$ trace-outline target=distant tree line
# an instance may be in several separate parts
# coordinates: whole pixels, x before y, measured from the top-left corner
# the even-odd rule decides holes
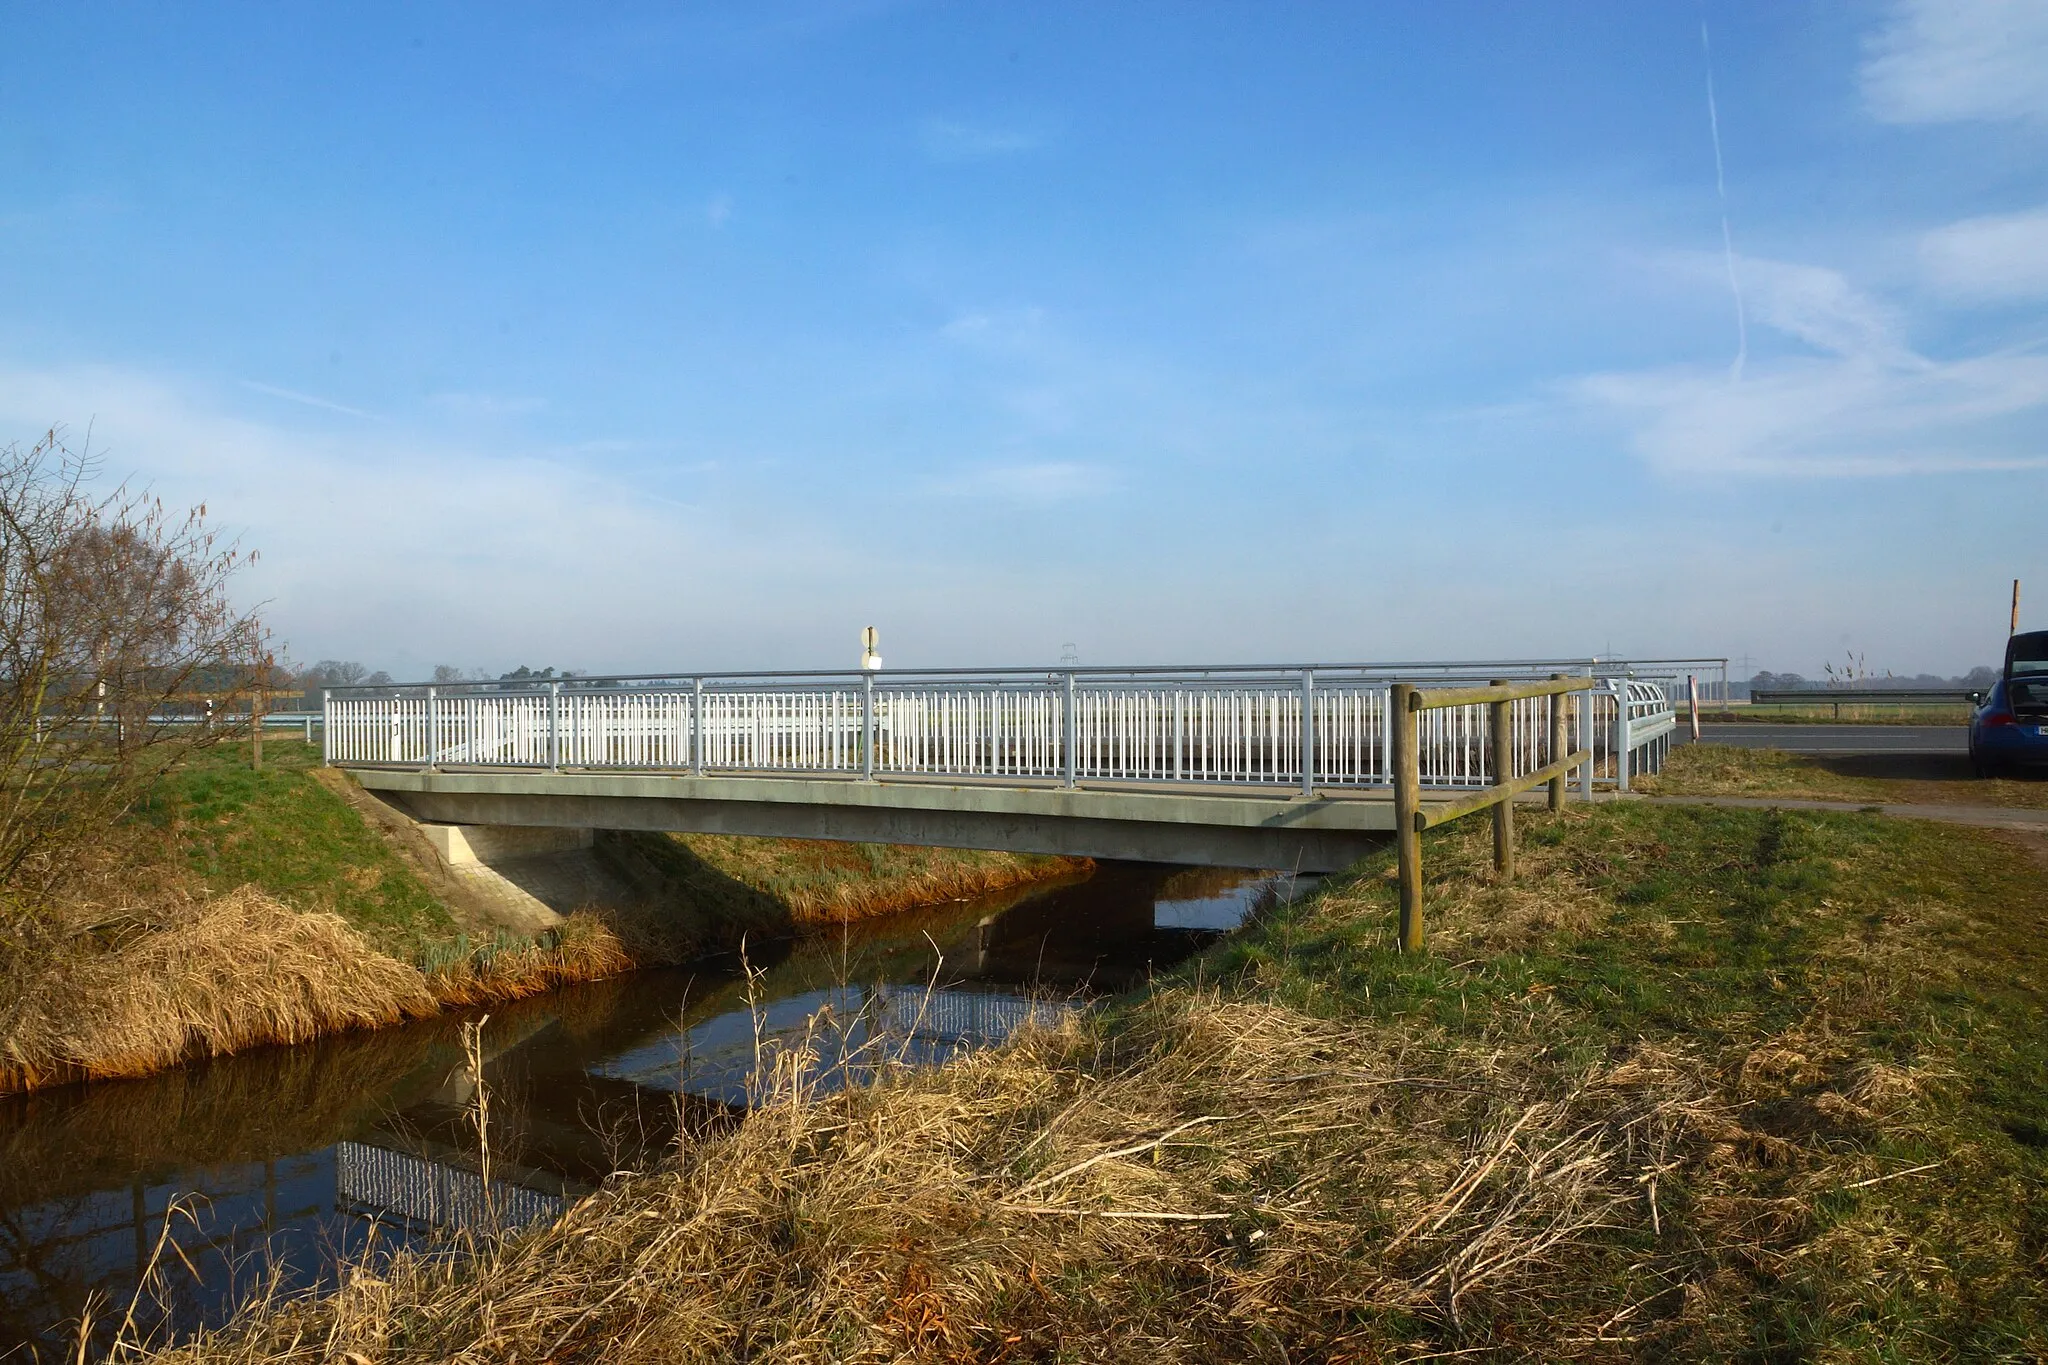
[[[1749,692],[1772,690],[1808,690],[1823,691],[1831,687],[1852,686],[1859,689],[1887,690],[1934,689],[1987,689],[1999,679],[1999,669],[1980,665],[1961,676],[1947,677],[1925,673],[1912,676],[1893,675],[1844,677],[1840,675],[1821,679],[1809,679],[1795,672],[1760,671],[1751,677],[1746,685]]]
[[[299,691],[302,697],[279,699],[272,708],[280,710],[320,710],[324,690],[340,687],[389,687],[398,683],[387,670],[372,670],[359,661],[324,659],[297,670],[282,665],[274,670],[269,685],[281,691]],[[507,688],[582,677],[580,670],[522,666],[495,675],[484,669],[464,669],[452,664],[435,665],[429,681],[440,686],[462,685],[473,688],[496,683]]]

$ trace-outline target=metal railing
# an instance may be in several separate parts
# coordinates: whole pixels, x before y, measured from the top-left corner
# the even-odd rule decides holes
[[[1597,680],[1566,719],[1570,747],[1587,753],[1577,775],[1582,790],[1660,768],[1676,718],[1666,682],[1627,675],[1630,666],[1585,661],[1526,660],[1486,663],[1418,663],[1227,667],[736,674],[586,678],[546,682],[332,688],[324,698],[324,753],[331,765],[425,768],[508,768],[846,776],[870,779],[946,777],[1065,785],[1128,783],[1315,790],[1389,787],[1394,780],[1388,705],[1396,682],[1445,687],[1496,677],[1544,678],[1564,667]],[[1418,717],[1419,782],[1428,788],[1477,789],[1498,782],[1488,709],[1477,704],[1429,709]],[[1512,778],[1538,767],[1546,745],[1547,699],[1515,702],[1507,751]]]

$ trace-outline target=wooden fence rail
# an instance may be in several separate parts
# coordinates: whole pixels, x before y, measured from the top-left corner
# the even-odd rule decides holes
[[[1565,697],[1574,692],[1589,692],[1595,685],[1593,678],[1559,676],[1541,682],[1497,680],[1482,688],[1425,688],[1401,682],[1392,686],[1392,748],[1395,771],[1396,840],[1400,899],[1399,940],[1404,951],[1420,951],[1423,941],[1422,875],[1420,837],[1424,830],[1490,807],[1493,813],[1494,861],[1500,879],[1511,880],[1514,872],[1513,802],[1517,795],[1547,783],[1550,810],[1563,808],[1567,773],[1592,758],[1587,748],[1567,753],[1568,718]],[[1418,718],[1423,711],[1478,705],[1486,706],[1494,784],[1457,801],[1423,806]],[[1543,766],[1517,775],[1513,739],[1513,703],[1540,697],[1549,699]]]

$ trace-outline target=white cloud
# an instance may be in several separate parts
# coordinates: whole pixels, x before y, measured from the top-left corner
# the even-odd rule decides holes
[[[82,440],[88,423],[109,482],[128,477],[177,506],[208,503],[218,524],[262,557],[239,583],[295,657],[355,657],[398,672],[448,660],[488,664],[510,656],[585,668],[671,666],[746,639],[764,663],[789,656],[783,637],[848,611],[843,601],[818,591],[839,551],[835,531],[789,507],[769,526],[721,507],[685,504],[648,489],[646,472],[617,468],[616,457],[499,453],[389,425],[337,432],[303,430],[241,416],[202,387],[174,378],[110,368],[37,369],[0,364],[0,430],[37,431],[61,420]]]
[[[1944,361],[1912,351],[1892,310],[1856,290],[1837,272],[1794,263],[1746,260],[1742,271],[1756,291],[1756,314],[1763,323],[1821,353],[1752,363],[1743,380],[1732,380],[1720,367],[1682,366],[1589,376],[1572,386],[1577,398],[1622,421],[1636,454],[1667,472],[1744,475],[1859,476],[2048,468],[2048,355],[1997,353]]]
[[[1058,461],[1049,462],[978,466],[937,484],[934,491],[947,496],[988,499],[1023,504],[1047,504],[1087,498],[1109,491],[1115,484],[1114,472],[1102,466],[1087,463]]]
[[[1902,339],[1902,323],[1896,311],[1857,291],[1839,272],[1827,268],[1764,259],[1744,258],[1741,267],[1755,294],[1750,306],[1759,321],[1822,352],[1843,356],[1879,357],[1894,363],[1908,363],[1909,354]]]
[[[304,406],[368,420],[383,420],[372,413],[316,396],[251,380],[243,379],[240,383],[248,389]]]
[[[1898,0],[1888,23],[1872,38],[1862,74],[1864,100],[1877,119],[1894,123],[1932,123],[1965,120],[2048,120],[2048,5],[2039,0]]]
[[[927,155],[938,161],[974,161],[1014,155],[1032,151],[1042,145],[1044,139],[1037,134],[1018,129],[970,124],[951,120],[933,119],[924,123],[920,130],[920,142]]]
[[[1931,286],[1960,300],[1996,302],[2048,299],[2048,205],[2025,212],[1966,219],[1926,233],[1920,245],[1921,262]]]

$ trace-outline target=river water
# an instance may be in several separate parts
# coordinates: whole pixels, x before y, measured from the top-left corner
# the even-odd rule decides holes
[[[480,1031],[481,1074],[489,1105],[490,1184],[482,1179],[474,1121],[476,1069],[464,1052],[462,1027],[484,1011],[207,1062],[138,1081],[104,1082],[0,1100],[0,1361],[52,1360],[75,1351],[78,1319],[90,1308],[102,1346],[133,1309],[135,1334],[162,1341],[217,1322],[266,1283],[287,1292],[315,1291],[330,1282],[337,1264],[488,1223],[517,1224],[549,1217],[614,1171],[646,1167],[687,1133],[738,1122],[776,1061],[814,1087],[844,1085],[878,1064],[931,1063],[999,1040],[1029,1018],[1074,1009],[1190,955],[1291,885],[1267,874],[1105,863],[1091,875],[868,922],[825,938],[579,986],[490,1011]]]

